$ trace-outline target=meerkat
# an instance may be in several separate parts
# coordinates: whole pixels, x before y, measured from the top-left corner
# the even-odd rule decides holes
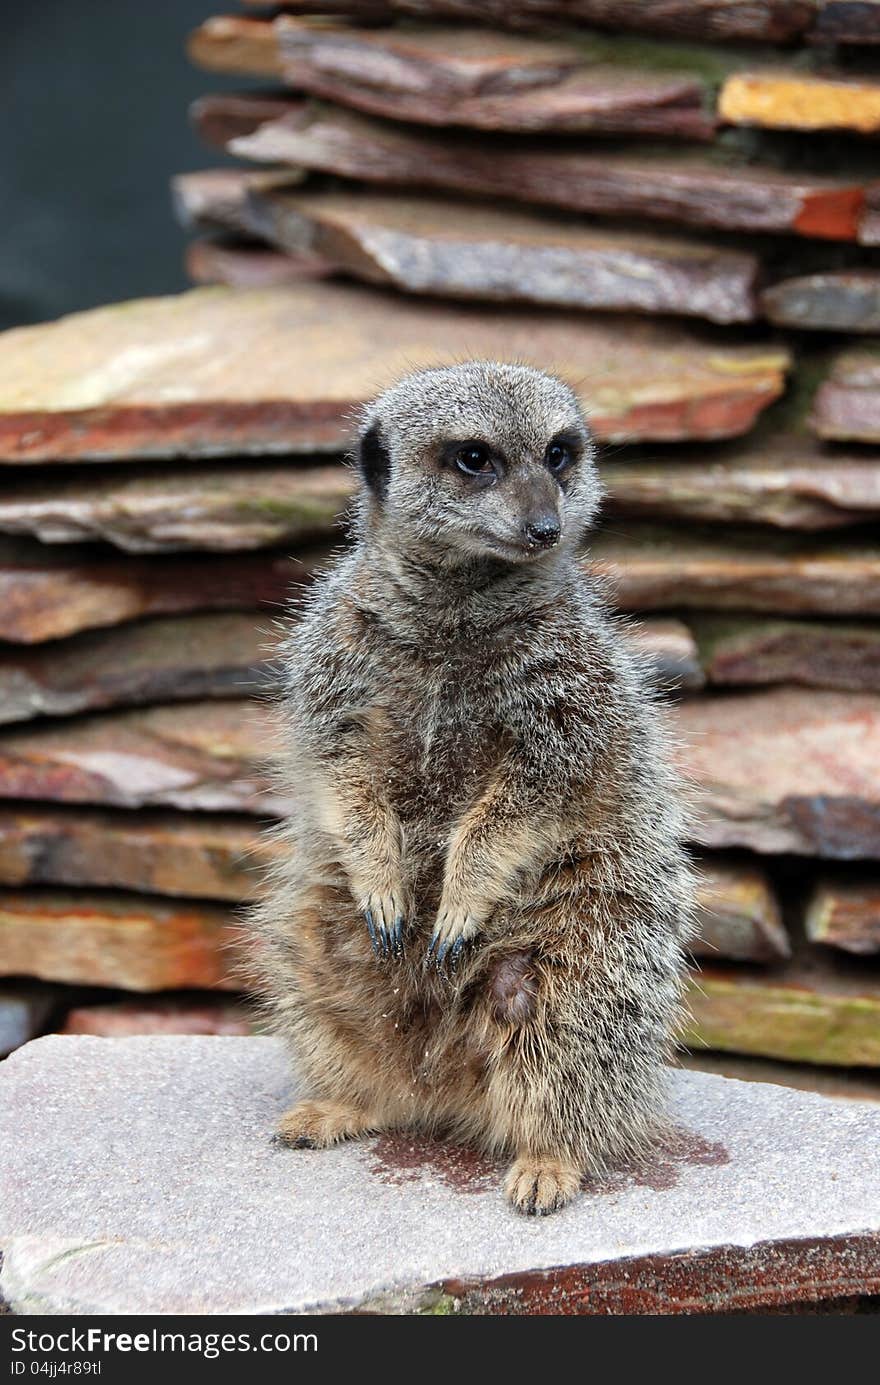
[[[292,1147],[317,1147],[392,1129],[440,1133],[511,1160],[505,1191],[518,1211],[544,1215],[571,1200],[585,1177],[644,1153],[664,1129],[665,1073],[679,1011],[692,885],[683,839],[683,800],[661,714],[618,623],[583,566],[582,542],[601,504],[594,445],[576,396],[561,380],[520,365],[477,361],[411,373],[364,411],[356,460],[361,479],[351,547],[315,584],[282,646],[284,750],[279,779],[296,808],[281,828],[281,860],[251,923],[257,986],[311,1093],[282,1117],[277,1138]]]

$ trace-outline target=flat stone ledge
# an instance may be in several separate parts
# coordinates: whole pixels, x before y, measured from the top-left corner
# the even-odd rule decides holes
[[[51,1038],[28,1044],[0,1069],[0,1240],[5,1256],[0,1288],[12,1312],[22,1314],[400,1312],[589,1313],[714,1311],[871,1293],[880,1289],[880,1109],[775,1087],[678,1070],[670,1076],[676,1145],[645,1168],[594,1182],[573,1205],[546,1221],[519,1218],[502,1199],[499,1168],[471,1152],[403,1136],[381,1136],[326,1152],[282,1150],[269,1142],[274,1123],[294,1093],[281,1045],[266,1038]]]

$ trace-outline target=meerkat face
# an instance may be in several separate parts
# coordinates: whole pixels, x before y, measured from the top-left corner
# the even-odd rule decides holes
[[[463,556],[499,558],[511,562],[533,561],[563,547],[575,548],[595,516],[601,497],[591,437],[576,397],[562,381],[525,366],[479,361],[429,370],[405,377],[366,410],[358,458],[370,508],[381,516],[382,527],[403,547],[414,541],[438,544]]]

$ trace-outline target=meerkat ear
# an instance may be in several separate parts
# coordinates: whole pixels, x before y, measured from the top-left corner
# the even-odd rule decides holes
[[[378,423],[374,423],[361,435],[358,460],[361,473],[366,484],[380,502],[384,499],[387,490],[390,473],[390,454],[381,439]]]

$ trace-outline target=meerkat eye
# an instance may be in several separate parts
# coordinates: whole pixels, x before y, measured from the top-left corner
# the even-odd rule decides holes
[[[563,437],[559,437],[551,440],[545,451],[544,462],[553,473],[559,473],[571,464],[574,459],[574,452],[569,440]]]
[[[478,441],[468,441],[458,446],[453,457],[454,464],[464,475],[485,477],[495,474],[495,467],[490,449],[486,444]]]

